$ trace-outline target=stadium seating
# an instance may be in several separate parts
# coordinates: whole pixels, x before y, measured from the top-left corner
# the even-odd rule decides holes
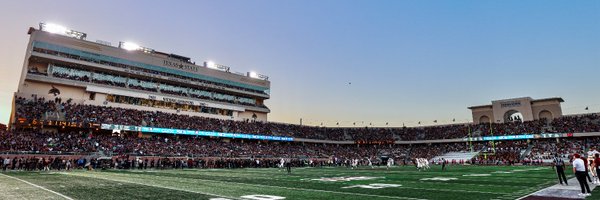
[[[451,152],[441,155],[434,157],[431,159],[435,162],[442,160],[442,158],[449,162],[454,161],[469,161],[480,153],[480,151],[476,151],[470,152],[472,151],[468,151],[464,152]]]
[[[436,160],[444,158],[450,162],[454,160],[463,160],[473,164],[511,164],[515,163],[532,164],[548,163],[555,153],[565,158],[576,152],[585,152],[589,147],[600,145],[600,138],[579,138],[545,139],[495,142],[449,143],[417,144],[410,145],[392,144],[399,139],[406,141],[464,138],[469,136],[468,130],[474,130],[471,134],[485,135],[490,131],[497,135],[553,132],[600,132],[600,118],[597,114],[568,116],[556,119],[550,122],[534,121],[521,123],[513,122],[500,124],[450,125],[423,127],[378,128],[374,127],[350,128],[334,128],[305,126],[279,123],[224,120],[158,112],[153,112],[110,107],[75,104],[69,100],[56,99],[50,100],[33,97],[29,99],[19,97],[15,99],[16,118],[26,124],[36,120],[62,120],[72,122],[87,122],[185,129],[254,134],[288,136],[300,138],[340,141],[351,140],[356,144],[344,145],[332,145],[290,142],[268,142],[216,139],[186,136],[153,135],[141,138],[136,134],[114,135],[100,131],[90,134],[90,130],[49,132],[23,128],[17,130],[0,132],[0,152],[68,154],[84,154],[99,153],[111,155],[222,157],[233,159],[249,157],[270,159],[289,157],[296,159],[315,159],[330,160],[335,165],[343,165],[352,159],[371,159],[376,162],[380,156],[389,156],[404,164],[411,164],[413,158],[426,158]],[[58,70],[57,74],[79,77],[88,75],[72,71]],[[90,75],[99,80],[114,77]],[[142,82],[137,82],[140,87]]]
[[[487,133],[491,131],[494,135],[506,135],[527,133],[532,134],[545,133],[558,130],[562,132],[587,132],[600,131],[599,115],[594,114],[575,117],[570,116],[556,119],[551,123],[556,125],[549,128],[541,128],[545,122],[539,121],[526,122],[522,123],[514,122],[499,124],[482,124],[469,127],[471,125],[448,125],[425,127],[378,128],[374,127],[354,128],[331,128],[295,125],[291,124],[223,120],[183,115],[99,106],[73,104],[66,102],[47,101],[43,99],[27,100],[19,97],[16,102],[17,112],[17,117],[25,119],[30,121],[34,119],[40,120],[48,113],[59,113],[64,114],[64,118],[71,122],[92,122],[112,124],[144,126],[225,132],[286,136],[314,139],[343,141],[349,136],[354,141],[359,141],[363,143],[392,143],[398,138],[404,141],[449,139],[469,137],[468,129],[476,130],[481,133]],[[522,149],[528,147],[523,145]]]

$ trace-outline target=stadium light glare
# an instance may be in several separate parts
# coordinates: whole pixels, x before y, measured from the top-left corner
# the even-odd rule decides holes
[[[249,76],[252,78],[259,78],[258,74],[256,72],[252,71],[250,73],[249,71]]]
[[[217,69],[217,68],[215,64],[216,63],[212,61],[208,61],[206,65],[206,67],[213,69]]]
[[[49,23],[47,24],[42,24],[42,29],[45,31],[56,34],[67,34],[68,30],[66,27],[60,25]]]
[[[127,50],[131,51],[132,50],[137,50],[141,48],[140,46],[134,43],[130,42],[121,42],[120,45],[121,48]]]

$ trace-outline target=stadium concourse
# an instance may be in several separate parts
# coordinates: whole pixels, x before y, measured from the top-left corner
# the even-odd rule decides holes
[[[565,116],[551,120],[540,120],[521,122],[443,125],[426,127],[374,128],[328,128],[264,122],[226,120],[110,107],[75,104],[71,100],[16,97],[15,102],[15,116],[18,120],[8,129],[4,126],[0,132],[0,157],[3,162],[2,193],[10,198],[38,199],[42,197],[70,199],[93,199],[95,192],[124,192],[128,195],[106,197],[113,199],[140,198],[183,198],[206,199],[216,198],[235,199],[293,199],[301,197],[319,199],[449,199],[540,199],[545,195],[560,198],[584,198],[577,195],[577,188],[560,188],[552,192],[543,192],[545,188],[557,183],[554,172],[550,167],[555,156],[568,162],[574,153],[584,154],[600,145],[600,139],[595,134],[600,131],[600,115],[594,114]],[[114,124],[134,126],[293,137],[293,141],[274,141],[249,139],[191,136],[174,134],[144,133],[137,131],[114,131],[101,129],[98,124]],[[536,138],[486,141],[473,139],[488,136],[517,136],[524,133],[533,134],[565,133],[568,137]],[[476,152],[472,158],[440,160],[446,153]],[[424,158],[434,165],[431,169],[422,171],[414,169],[415,158]],[[172,192],[174,196],[161,196],[155,192],[161,190]],[[31,196],[19,196],[21,190],[32,191]],[[292,173],[288,175],[282,166],[294,167]],[[60,123],[50,123],[49,117],[64,120]],[[226,186],[236,187],[236,191],[223,191]],[[303,138],[313,142],[298,142]],[[132,188],[143,188],[135,193]]]

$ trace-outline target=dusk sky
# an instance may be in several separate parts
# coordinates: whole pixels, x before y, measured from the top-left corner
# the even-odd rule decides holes
[[[419,120],[428,125],[437,119],[439,123],[466,122],[472,120],[468,106],[488,104],[493,100],[528,96],[534,98],[564,97],[563,110],[564,114],[600,112],[600,1],[420,1],[340,1],[326,0],[296,1],[254,0],[222,1],[47,1],[0,1],[0,123],[6,124],[9,118],[13,93],[16,91],[29,37],[26,33],[29,27],[37,27],[39,22],[49,22],[63,25],[88,34],[88,40],[104,40],[116,45],[120,41],[132,41],[146,47],[190,57],[198,64],[210,59],[240,72],[255,71],[269,76],[271,83],[271,98],[266,104],[271,110],[269,121],[296,123],[302,118],[305,124],[334,126],[337,121],[341,126],[364,125],[384,126],[387,121],[390,126],[416,126]]]

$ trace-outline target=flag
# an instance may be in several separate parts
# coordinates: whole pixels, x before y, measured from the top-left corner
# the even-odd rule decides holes
[[[418,123],[419,124],[421,124],[420,120]]]
[[[337,122],[336,125],[339,125],[339,122]]]
[[[386,122],[386,126],[387,125],[390,123]]]
[[[435,123],[437,123],[437,120],[432,121]]]
[[[454,117],[452,121],[455,122],[455,118]]]
[[[355,125],[357,123],[355,122],[352,124]]]
[[[589,107],[586,106],[585,110],[589,110]]]

